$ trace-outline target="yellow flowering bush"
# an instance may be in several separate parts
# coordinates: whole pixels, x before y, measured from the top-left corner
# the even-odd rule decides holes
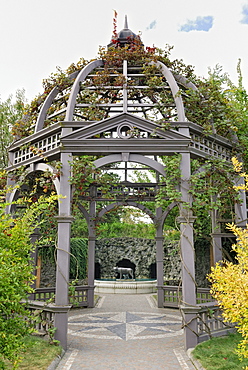
[[[236,253],[236,259],[235,263],[223,261],[216,264],[212,269],[208,278],[212,284],[211,291],[212,295],[218,302],[223,311],[223,315],[225,320],[236,324],[237,330],[242,335],[242,339],[237,348],[237,352],[240,357],[248,358],[248,228],[243,229],[233,224],[227,224],[227,229],[233,232],[236,237],[236,243],[231,247]],[[235,186],[235,190],[248,190],[248,175],[242,172],[242,164],[235,158],[233,158],[233,164],[236,171],[245,180],[244,184]]]

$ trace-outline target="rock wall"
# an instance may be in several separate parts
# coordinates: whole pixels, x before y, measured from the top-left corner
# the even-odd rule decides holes
[[[40,287],[54,287],[56,283],[56,267],[55,262],[54,260],[50,261],[51,260],[44,260],[46,261],[42,261],[41,268],[41,274]]]
[[[113,278],[115,275],[113,268],[119,264],[122,260],[129,260],[135,267],[135,278],[155,278],[154,273],[154,267],[156,263],[156,249],[155,240],[139,238],[127,238],[121,238],[101,239],[96,242],[95,262],[99,264],[101,269],[101,278]],[[180,260],[180,256],[178,252],[178,242],[172,242],[164,244],[164,279],[170,284],[178,284],[180,277],[181,265]]]
[[[96,245],[95,258],[95,262],[100,264],[101,270],[101,278],[113,278],[115,275],[113,268],[118,265],[119,262],[125,259],[130,261],[136,267],[134,272],[136,278],[150,278],[150,273],[151,265],[156,263],[156,253],[154,240],[146,239],[130,238],[117,238],[103,239],[97,240]]]
[[[135,267],[135,278],[152,278],[155,276],[151,276],[152,270],[156,262],[156,251],[155,240],[139,238],[127,238],[114,238],[97,240],[96,244],[95,261],[100,267],[100,274],[101,278],[113,278],[115,274],[112,268],[120,264],[120,262],[124,260],[129,260]],[[164,280],[169,285],[179,285],[181,278],[181,262],[178,241],[164,240]],[[196,243],[195,247],[196,263],[196,281],[199,287],[207,287],[206,275],[209,273],[210,267],[209,247],[203,243]]]
[[[156,251],[155,244],[155,240],[140,238],[120,238],[100,239],[96,241],[95,263],[100,269],[100,278],[113,278],[115,274],[113,267],[117,266],[121,261],[128,260],[135,268],[134,270],[136,278],[155,278]],[[178,285],[181,278],[181,265],[179,249],[177,241],[171,241],[165,240],[164,245],[164,280],[169,285]],[[196,243],[195,247],[196,251],[196,280],[199,287],[207,287],[206,275],[209,273],[210,267],[209,248],[202,243],[198,244]],[[41,287],[48,286],[55,286],[55,266],[54,262],[49,261],[42,263],[41,276]]]

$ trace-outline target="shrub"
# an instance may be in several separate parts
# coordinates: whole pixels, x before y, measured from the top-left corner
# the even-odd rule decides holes
[[[34,204],[27,203],[27,207],[23,214],[19,217],[13,218],[12,216],[5,213],[6,204],[0,203],[0,294],[0,368],[4,369],[4,360],[10,360],[15,370],[20,360],[20,354],[24,346],[24,337],[33,330],[29,323],[29,313],[25,306],[25,301],[32,290],[31,286],[34,278],[32,273],[33,269],[33,264],[30,254],[34,247],[30,240],[30,236],[34,230],[38,225],[37,217],[55,198],[54,196],[47,199],[41,198]]]
[[[233,232],[236,237],[236,243],[231,247],[236,254],[235,263],[226,261],[217,263],[213,268],[208,278],[212,284],[211,293],[218,301],[220,306],[223,310],[223,315],[226,320],[235,323],[238,331],[242,335],[242,339],[238,346],[237,352],[241,358],[248,358],[248,228],[243,229],[238,227],[233,223],[227,225],[227,228]],[[240,186],[235,186],[236,190],[248,190],[248,176],[244,173],[242,173],[242,164],[240,163],[234,157],[233,162],[236,172],[245,179],[245,184]]]

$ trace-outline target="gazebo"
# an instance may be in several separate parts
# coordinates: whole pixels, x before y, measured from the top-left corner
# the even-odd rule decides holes
[[[197,334],[195,267],[193,227],[195,219],[191,209],[192,197],[190,192],[191,158],[197,158],[203,161],[213,157],[231,161],[233,146],[236,146],[235,137],[233,142],[213,132],[206,134],[201,126],[187,119],[183,98],[183,94],[188,90],[197,90],[196,86],[182,75],[176,74],[164,63],[155,58],[152,48],[145,49],[139,37],[130,30],[126,19],[124,29],[114,35],[108,47],[107,57],[94,60],[69,74],[62,82],[51,89],[39,106],[38,116],[32,133],[13,142],[9,149],[9,163],[8,170],[12,171],[20,168],[25,168],[25,175],[48,171],[52,174],[58,173],[53,164],[58,161],[62,164],[59,174],[52,179],[57,192],[63,196],[58,206],[58,235],[56,289],[54,311],[55,315],[54,324],[57,329],[55,336],[66,349],[67,343],[68,291],[69,271],[70,231],[72,220],[71,205],[74,190],[70,180],[72,173],[72,159],[82,156],[94,157],[91,169],[119,174],[119,183],[109,184],[107,194],[97,182],[97,175],[77,200],[79,208],[87,221],[89,234],[88,243],[88,307],[94,307],[94,279],[96,228],[97,220],[116,207],[125,206],[137,207],[150,216],[156,228],[157,301],[160,308],[164,305],[163,256],[163,225],[169,213],[175,206],[179,206],[179,216],[176,221],[180,224],[181,237],[180,244],[182,267],[182,299],[180,304],[183,314],[186,348],[194,347],[198,342]],[[145,202],[155,202],[166,186],[164,179],[169,175],[161,157],[172,156],[180,153],[180,180],[174,185],[180,195],[180,202],[172,201],[165,209],[159,204],[153,213]],[[217,220],[217,212],[212,211],[212,254],[214,263],[222,259],[221,239],[224,235]],[[130,174],[134,170],[149,171],[155,174],[150,181],[132,181]],[[244,197],[243,202],[235,205],[236,218],[241,226],[246,218],[246,205]],[[10,202],[18,196],[18,191],[14,191],[9,197]],[[105,203],[100,210],[95,207],[100,201]],[[13,186],[13,180],[9,180],[9,184]],[[169,196],[164,196],[164,200],[169,200]]]

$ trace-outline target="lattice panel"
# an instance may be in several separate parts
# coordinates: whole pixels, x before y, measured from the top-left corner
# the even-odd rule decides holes
[[[14,164],[19,164],[27,160],[38,155],[42,156],[44,154],[45,157],[46,153],[46,152],[51,151],[49,150],[56,149],[60,144],[60,133],[56,133],[33,144],[28,145],[21,149],[20,149],[14,153]]]
[[[206,138],[201,136],[194,133],[191,133],[191,147],[192,147],[203,152],[206,156],[207,155],[230,161],[232,156],[231,150],[215,142],[211,139]]]

